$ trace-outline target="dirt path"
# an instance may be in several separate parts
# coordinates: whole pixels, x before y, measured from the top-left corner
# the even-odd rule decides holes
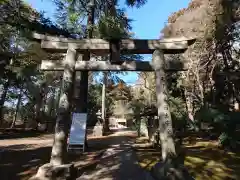
[[[136,137],[136,133],[132,131],[119,131],[121,132],[116,132],[110,135],[97,138],[95,137],[88,137],[89,148],[87,152],[75,155],[69,155],[69,159],[76,167],[80,168],[93,163],[93,167],[88,170],[77,179],[80,180],[114,180],[112,179],[120,180],[124,179],[125,180],[145,180],[146,175],[137,163],[135,152],[132,148],[132,145]],[[52,142],[52,135],[42,135],[44,136],[18,138],[16,139],[0,139],[0,180],[25,180],[34,175],[39,167],[49,161],[50,157]],[[104,152],[104,153],[100,160],[99,154],[103,154],[100,152]]]
[[[36,173],[37,169],[42,165],[48,162],[50,158],[51,149],[53,141],[53,135],[51,134],[43,135],[39,135],[31,134],[36,137],[30,137],[30,135],[26,137],[14,134],[17,138],[12,137],[13,132],[11,135],[7,134],[1,134],[0,143],[0,180],[23,180],[27,179]],[[80,167],[87,164],[95,158],[99,152],[99,150],[94,150],[93,148],[84,154],[80,154],[76,157],[75,155],[69,155],[71,162],[78,163]],[[101,138],[96,138],[88,142],[95,148],[95,142],[102,142]]]
[[[111,139],[113,140],[108,141],[109,145],[109,147],[104,154],[100,162],[96,167],[94,170],[90,170],[79,177],[77,180],[90,180],[88,179],[95,180],[150,180],[152,179],[147,172],[143,171],[140,167],[137,162],[136,155],[133,149],[132,150],[132,145],[134,142],[134,138],[132,137],[136,137],[136,133],[132,131],[122,131],[115,133],[111,137],[116,137]]]
[[[38,137],[28,138],[12,139],[0,140],[0,151],[3,151],[7,149],[10,150],[28,149],[40,147],[45,146],[43,147],[47,147],[52,146],[53,140],[52,135],[43,135],[45,136]]]
[[[31,137],[17,138],[13,139],[10,137],[6,136],[5,139],[0,139],[0,168],[1,180],[9,180],[28,179],[28,177],[36,171],[39,166],[43,164],[49,160],[49,153],[51,150],[52,142],[52,133],[47,135],[42,135],[35,137]]]

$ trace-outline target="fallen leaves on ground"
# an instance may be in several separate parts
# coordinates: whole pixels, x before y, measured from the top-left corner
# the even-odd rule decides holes
[[[211,140],[211,141],[198,138],[195,142],[185,141],[184,145],[185,151],[186,149],[185,165],[188,169],[190,173],[194,176],[196,180],[208,179],[215,180],[219,180],[240,179],[240,153],[227,152],[223,150],[219,149],[217,141]],[[139,161],[139,165],[143,168],[149,170],[160,160],[161,154],[161,149],[157,150],[149,146],[144,147],[143,145],[145,140],[142,137],[142,140],[138,139],[137,142],[138,146],[135,146],[137,156]],[[142,142],[142,145],[138,145]]]

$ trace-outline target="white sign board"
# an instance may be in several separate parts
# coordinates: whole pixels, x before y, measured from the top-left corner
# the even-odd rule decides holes
[[[72,116],[72,121],[70,133],[69,140],[69,145],[83,145],[83,147],[85,143],[86,127],[87,117],[87,113],[73,113]]]

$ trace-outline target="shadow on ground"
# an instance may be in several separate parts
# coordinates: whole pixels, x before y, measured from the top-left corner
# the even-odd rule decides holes
[[[41,132],[31,129],[26,130],[24,129],[0,129],[0,140],[12,139],[25,138],[33,137],[37,137],[48,134],[53,134],[51,133]]]
[[[192,176],[196,178],[196,180],[208,179],[215,180],[236,180],[240,179],[240,152],[236,153],[228,151],[225,151],[219,148],[217,141],[212,140],[212,138],[207,138],[201,137],[193,138],[189,137],[184,140],[184,147],[186,154],[184,164],[188,169]],[[149,147],[140,147],[136,148],[137,155],[140,166],[148,170],[150,170],[152,166],[160,160],[161,154],[161,150],[157,150],[153,148],[148,146]]]
[[[36,172],[37,168],[45,163],[49,160],[51,148],[49,147],[44,147],[35,149],[25,150],[23,149],[28,147],[27,146],[21,145],[15,145],[12,147],[8,147],[8,149],[1,152],[0,153],[0,168],[1,180],[23,180],[27,179],[33,174]],[[18,146],[17,148],[15,147]]]
[[[132,180],[139,180],[144,179],[144,175],[141,168],[138,164],[137,160],[133,157],[132,150],[128,150],[126,153],[126,151],[117,153],[113,156],[111,156],[101,161],[101,163],[97,165],[93,172],[92,170],[84,172],[84,174],[77,180],[87,180],[92,179],[90,180],[108,179],[121,180],[125,179],[129,179],[130,176]]]
[[[219,149],[218,147],[209,145],[208,146],[204,145],[200,145],[198,146],[190,147],[186,147],[187,156],[186,156],[185,160],[185,164],[188,168],[191,173],[197,178],[195,179],[204,179],[221,180],[240,179],[240,153],[236,153],[228,152]]]
[[[113,180],[111,179],[118,180],[128,179],[135,180],[145,180],[146,172],[142,170],[138,163],[135,152],[132,148],[133,142],[134,144],[133,138],[137,137],[135,136],[130,137],[122,136],[111,136],[109,140],[109,141],[111,145],[105,153],[106,154],[111,154],[104,158],[104,155],[95,167],[94,169],[90,169],[89,171],[85,171],[77,180],[98,180],[102,179],[107,180]]]
[[[21,145],[14,145],[10,146],[2,147],[0,151],[0,170],[1,180],[24,180],[29,178],[35,174],[38,168],[45,163],[49,162],[51,150],[51,147],[42,147],[41,148],[39,144],[36,148],[33,144],[29,145],[19,144]],[[109,147],[113,147],[117,149],[126,146],[130,143],[130,139],[125,136],[117,136],[111,135],[109,136],[104,136],[100,138],[92,138],[88,140],[89,147],[86,153],[82,153],[74,154],[69,152],[69,161],[74,163],[76,167],[80,169],[91,163],[90,169],[94,169],[99,159],[99,154]]]

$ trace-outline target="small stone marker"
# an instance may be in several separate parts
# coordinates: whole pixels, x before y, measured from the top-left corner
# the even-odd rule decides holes
[[[93,136],[98,136],[98,137],[103,135],[103,126],[101,120],[102,122],[101,116],[101,112],[99,111],[96,113],[97,117],[97,122],[94,127],[93,130]]]
[[[96,136],[102,136],[103,134],[103,126],[101,125],[95,125],[93,131],[93,135]]]

